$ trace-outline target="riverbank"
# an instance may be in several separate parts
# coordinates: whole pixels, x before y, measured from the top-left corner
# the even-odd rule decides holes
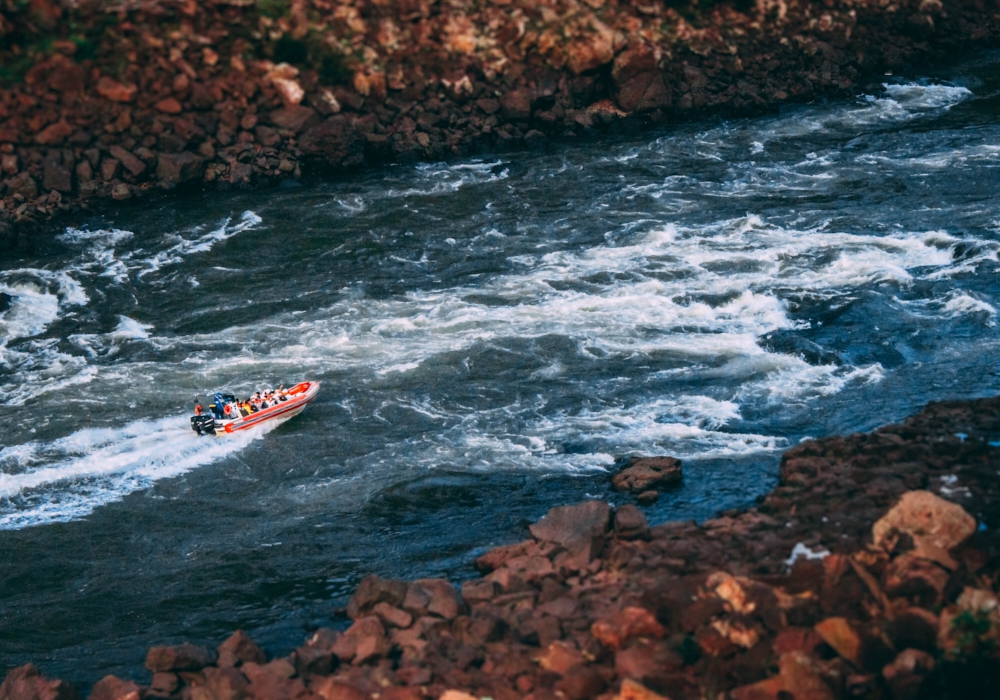
[[[974,0],[946,4],[933,0],[893,2],[830,0],[822,4],[780,0],[683,6],[598,0],[541,3],[512,0],[434,4],[403,0],[335,3],[318,1],[83,3],[68,8],[49,0],[35,0],[5,14],[0,25],[0,65],[4,65],[0,95],[0,219],[25,224],[103,201],[123,201],[182,184],[215,187],[263,185],[311,173],[343,172],[377,163],[435,159],[490,150],[543,147],[547,140],[631,129],[707,113],[752,114],[824,96],[846,97],[877,88],[887,74],[953,58],[965,47],[989,44],[997,35],[996,3]],[[26,243],[25,234],[8,224],[3,230],[5,250]]]
[[[154,675],[141,684],[109,676],[93,687],[90,698],[112,700],[160,697],[186,700],[424,698],[666,698],[939,698],[990,697],[1000,668],[998,582],[1000,574],[1000,496],[996,488],[1000,454],[1000,399],[934,403],[904,422],[869,433],[807,441],[784,453],[778,486],[755,507],[701,523],[675,522],[649,527],[640,509],[624,501],[616,509],[600,501],[554,508],[531,528],[532,539],[492,550],[476,560],[483,577],[464,582],[460,591],[444,580],[394,581],[372,577],[364,579],[345,609],[353,624],[343,633],[321,628],[290,656],[269,660],[245,633],[236,633],[215,651],[191,645],[151,648],[145,665]],[[0,700],[76,697],[78,691],[64,682],[46,680],[30,665],[10,671],[0,691]]]

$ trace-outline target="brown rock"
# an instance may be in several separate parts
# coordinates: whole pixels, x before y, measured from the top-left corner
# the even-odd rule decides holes
[[[141,689],[137,684],[131,681],[125,681],[113,675],[109,675],[96,682],[92,688],[89,696],[89,700],[139,700]]]
[[[35,135],[34,141],[41,145],[56,145],[61,143],[75,131],[75,127],[62,120],[50,125]]]
[[[615,673],[622,678],[629,678],[640,681],[663,674],[664,672],[680,670],[683,664],[682,658],[676,653],[670,650],[662,641],[648,642],[641,641],[615,653]]]
[[[920,603],[927,606],[940,602],[950,574],[939,565],[926,559],[908,553],[897,557],[887,567],[883,577],[883,589],[888,596],[893,597],[903,596],[915,599]]]
[[[203,158],[188,151],[178,153],[159,153],[157,160],[156,177],[162,183],[173,185],[195,179],[200,179],[204,171],[205,163]]]
[[[540,668],[557,674],[562,675],[570,668],[584,662],[584,655],[570,643],[563,641],[554,641],[547,646],[541,656],[537,658]]]
[[[603,537],[607,531],[610,517],[610,508],[606,502],[594,500],[571,506],[562,506],[553,508],[539,521],[529,526],[531,533],[536,539],[565,546],[578,542]]]
[[[3,154],[0,158],[0,169],[4,174],[12,176],[17,174],[19,170],[19,160],[17,154]]]
[[[614,700],[670,700],[670,699],[660,695],[647,688],[643,685],[630,679],[625,679],[622,683],[619,693],[614,696]]]
[[[918,607],[910,607],[900,611],[889,621],[887,632],[893,643],[897,649],[913,648],[931,652],[935,650],[937,644],[938,630],[938,617],[929,611]]]
[[[31,200],[38,196],[38,185],[28,172],[20,172],[17,176],[12,178],[8,181],[9,193],[11,195],[19,194],[26,200]]]
[[[333,650],[342,662],[352,661],[356,664],[360,664],[369,659],[387,654],[391,646],[382,623],[376,616],[360,617],[333,645]]]
[[[132,175],[137,177],[144,173],[147,167],[142,161],[129,151],[119,146],[115,145],[108,148],[111,155],[119,161]]]
[[[567,669],[554,688],[562,693],[571,700],[581,700],[598,696],[606,688],[606,683],[603,677],[593,668],[583,664],[577,664]]]
[[[77,177],[80,182],[87,182],[93,179],[93,170],[89,160],[83,159],[77,163],[75,170],[76,170]]]
[[[421,579],[410,584],[401,607],[419,618],[428,614],[449,620],[454,619],[460,612],[462,605],[459,595],[451,583],[443,579]]]
[[[44,190],[56,190],[63,193],[69,193],[73,190],[72,181],[72,172],[63,164],[61,155],[58,151],[46,158],[44,165],[42,186]]]
[[[220,668],[209,667],[203,670],[205,681],[205,688],[211,693],[210,700],[242,700],[250,696],[250,684],[247,678],[239,671],[231,666]]]
[[[48,85],[53,91],[64,93],[76,93],[82,91],[86,84],[86,71],[83,67],[68,60],[64,59],[55,64],[48,77]]]
[[[175,97],[168,97],[155,103],[154,108],[159,111],[169,114],[180,114],[183,108],[180,102]]]
[[[266,656],[262,649],[253,641],[247,633],[241,630],[237,630],[217,648],[220,661],[224,658],[230,659],[234,662],[229,665],[251,662],[261,664],[266,663]]]
[[[107,181],[110,181],[116,178],[118,174],[120,165],[120,161],[114,158],[106,158],[101,161],[100,168],[102,178]]]
[[[619,613],[616,613],[594,623],[591,627],[591,633],[605,646],[615,650],[622,648],[629,640],[637,638],[659,638],[664,636],[666,631],[649,611],[644,608],[634,607],[627,607]]]
[[[912,700],[919,695],[921,686],[928,675],[933,671],[935,664],[934,658],[926,652],[914,649],[904,649],[892,663],[886,665],[882,670],[882,675],[891,689],[893,700]]]
[[[396,607],[392,606],[387,603],[382,602],[377,604],[372,608],[372,612],[381,619],[384,624],[390,627],[407,628],[412,624],[413,618],[409,613]]]
[[[601,26],[599,30],[591,34],[578,38],[569,45],[567,52],[567,63],[570,69],[577,75],[597,68],[612,61],[614,57],[613,42],[613,34],[609,28]]]
[[[659,497],[659,492],[651,489],[640,493],[636,496],[637,502],[641,505],[650,505],[656,502]]]
[[[463,582],[462,587],[462,598],[472,606],[476,603],[490,600],[500,593],[500,586],[494,581],[483,579],[472,579]]]
[[[322,123],[306,130],[299,139],[299,148],[305,156],[319,159],[329,166],[340,167],[357,167],[364,163],[365,138],[347,119],[344,114],[332,116]]]
[[[298,81],[293,78],[284,78],[276,77],[272,79],[272,84],[286,107],[296,106],[300,104],[305,95],[305,93]]]
[[[269,117],[270,121],[277,127],[290,130],[298,133],[319,123],[320,119],[318,114],[313,108],[295,104],[270,112]]]
[[[893,508],[874,524],[872,531],[875,546],[887,547],[893,531],[906,533],[912,537],[914,541],[922,540],[933,546],[947,551],[952,549],[968,539],[976,530],[976,521],[960,506],[945,500],[928,491],[911,491],[904,494]]]
[[[97,92],[102,96],[113,101],[127,103],[133,101],[137,92],[137,87],[133,85],[126,85],[106,76],[102,76],[99,80],[96,86]]]
[[[176,673],[169,672],[159,672],[154,674],[148,690],[148,695],[159,697],[165,697],[171,695],[179,688],[180,681]]]
[[[335,677],[331,677],[322,682],[314,691],[325,700],[369,700],[369,694],[353,686],[346,683],[341,679]]]
[[[751,685],[742,686],[730,691],[730,696],[735,700],[784,700],[789,697],[798,700],[835,700],[835,694],[822,678],[820,669],[814,660],[802,653],[793,651],[779,657],[779,675]]]
[[[527,90],[521,89],[508,92],[501,96],[500,101],[504,116],[508,119],[513,120],[517,120],[528,119],[531,114],[531,97]]]
[[[834,617],[826,619],[815,625],[815,630],[829,646],[833,648],[841,657],[856,665],[858,664],[861,641],[859,634],[845,618],[839,617]]]
[[[671,94],[664,81],[661,72],[649,72],[639,74],[629,79],[620,86],[617,95],[617,102],[625,112],[643,112],[668,107],[671,103]]]
[[[215,662],[217,655],[214,651],[188,643],[174,646],[155,646],[150,648],[147,654],[145,665],[147,669],[155,673],[169,671],[187,671],[198,670]]]
[[[123,201],[129,199],[132,194],[131,190],[127,184],[119,182],[119,183],[113,185],[111,191],[112,198],[117,201]]]
[[[680,482],[682,478],[681,461],[671,457],[638,458],[633,457],[626,464],[613,478],[612,483],[613,487],[618,490],[627,490],[633,493],[638,493],[673,485]]]
[[[772,647],[775,654],[779,655],[793,651],[798,651],[811,656],[824,640],[814,629],[800,627],[784,627],[777,633]]]
[[[644,514],[635,506],[630,503],[620,507],[615,511],[614,520],[614,530],[617,537],[628,540],[643,538],[648,538],[649,534],[649,528]]]
[[[652,72],[657,69],[660,57],[658,49],[654,49],[647,44],[641,43],[622,52],[615,58],[611,73],[612,79],[619,88],[629,80],[639,74]]]
[[[61,680],[49,680],[43,677],[37,667],[30,663],[23,666],[12,669],[7,674],[0,688],[0,700],[77,700],[78,695],[73,687]]]

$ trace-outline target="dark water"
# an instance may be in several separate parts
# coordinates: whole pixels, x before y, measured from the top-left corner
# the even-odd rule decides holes
[[[216,644],[237,626],[249,630],[273,652],[288,652],[312,625],[331,624],[333,611],[363,574],[468,577],[472,557],[492,545],[519,539],[549,507],[594,496],[627,499],[608,490],[608,469],[617,454],[672,454],[685,459],[685,484],[647,510],[650,520],[709,517],[721,509],[750,503],[773,485],[780,450],[805,437],[869,428],[905,416],[929,400],[997,392],[1000,121],[990,59],[934,80],[891,84],[884,93],[743,122],[689,125],[623,140],[562,146],[553,152],[389,169],[335,183],[171,201],[52,231],[42,257],[18,260],[0,270],[0,290],[15,297],[0,324],[0,667],[35,661],[49,674],[87,683],[109,672],[138,675],[147,645],[184,640]],[[227,386],[238,393],[308,378],[323,381],[322,395],[304,414],[266,433],[223,440],[197,439],[185,425],[193,397]]]

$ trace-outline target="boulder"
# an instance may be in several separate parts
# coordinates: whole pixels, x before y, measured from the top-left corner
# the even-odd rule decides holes
[[[587,698],[594,698],[600,695],[606,687],[606,682],[599,672],[592,667],[579,663],[566,670],[562,678],[555,684],[555,689],[570,700],[583,700]]]
[[[601,26],[597,31],[577,38],[571,42],[567,48],[567,64],[572,72],[577,75],[596,69],[612,61],[614,57],[613,40],[613,32],[607,27]]]
[[[511,120],[519,120],[528,119],[531,115],[531,97],[528,91],[524,89],[518,89],[506,93],[500,97],[500,103],[504,117]]]
[[[539,666],[544,670],[563,675],[568,669],[585,661],[583,654],[570,643],[562,640],[551,642],[537,659]]]
[[[413,616],[401,609],[384,602],[377,604],[372,608],[372,612],[381,619],[384,624],[389,627],[407,628],[413,623]]]
[[[892,509],[874,524],[872,532],[875,545],[892,550],[897,533],[906,533],[916,542],[947,551],[961,544],[976,531],[976,520],[960,506],[950,502],[928,491],[911,491],[904,494]]]
[[[574,543],[603,538],[608,529],[611,509],[607,503],[595,500],[576,505],[552,508],[541,520],[529,526],[530,533],[540,541],[551,542],[566,547]]]
[[[299,105],[304,97],[305,93],[298,81],[292,78],[282,78],[276,77],[271,80],[274,87],[286,108]]]
[[[146,171],[147,167],[145,163],[129,151],[116,144],[108,148],[110,154],[122,164],[133,176],[138,177]]]
[[[882,669],[882,675],[890,689],[893,700],[913,700],[919,696],[921,687],[925,679],[934,670],[935,664],[934,657],[924,651],[913,649],[904,649],[894,660]]]
[[[891,597],[906,597],[917,600],[921,605],[930,606],[940,602],[949,579],[949,572],[932,561],[908,553],[894,558],[884,572],[882,586],[885,593]]]
[[[320,122],[319,114],[314,109],[295,103],[273,111],[269,115],[270,122],[279,128],[286,129],[298,133],[310,127],[314,126]]]
[[[640,638],[661,638],[666,634],[666,630],[656,619],[653,614],[644,608],[634,607],[627,607],[620,612],[615,613],[593,623],[591,627],[591,634],[605,646],[616,651],[625,646],[630,640]]]
[[[658,72],[641,73],[629,79],[619,87],[616,97],[619,106],[626,112],[643,112],[671,106],[672,100],[670,90],[665,84],[662,73]]]
[[[178,688],[180,684],[179,676],[172,672],[159,672],[154,673],[149,687],[147,691],[147,696],[158,697],[167,697],[173,694]]]
[[[861,641],[860,635],[847,619],[840,617],[830,617],[816,624],[814,629],[825,642],[844,659],[856,665],[858,664]]]
[[[49,680],[43,677],[35,665],[30,663],[23,666],[15,668],[9,671],[0,687],[0,700],[75,700],[79,697],[74,688],[64,681],[58,680]]]
[[[784,700],[789,697],[798,700],[835,700],[835,696],[829,685],[824,682],[821,669],[813,659],[801,652],[793,651],[782,655],[779,659],[779,675],[750,685],[741,686],[730,691],[730,697],[734,700]]]
[[[262,649],[253,641],[247,633],[241,630],[237,630],[217,648],[219,665],[235,666],[244,663],[251,662],[261,664],[266,663],[266,656]]]
[[[249,688],[250,684],[247,678],[238,670],[231,666],[221,668],[209,667],[203,670],[205,681],[204,687],[209,691],[211,700],[243,700],[250,695]]]
[[[98,81],[96,88],[98,93],[107,99],[117,102],[127,103],[134,101],[138,88],[134,85],[126,85],[106,76],[102,76]]]
[[[63,193],[71,193],[73,188],[72,172],[63,162],[62,156],[60,152],[56,151],[49,154],[44,161],[43,178],[42,186],[44,190],[56,190]]]
[[[215,663],[217,657],[216,653],[205,648],[188,643],[172,646],[155,646],[150,648],[147,654],[145,665],[147,669],[154,673],[169,671],[194,671]]]
[[[63,120],[61,120],[46,127],[36,134],[34,138],[35,142],[41,145],[57,145],[62,143],[75,131],[75,127]]]
[[[670,700],[654,692],[640,683],[630,679],[625,679],[622,683],[619,693],[614,696],[614,700]]]
[[[451,620],[457,617],[462,608],[462,602],[457,591],[451,583],[443,579],[421,579],[409,584],[402,606],[404,610],[417,617],[423,617],[429,615]]]
[[[636,539],[648,539],[650,532],[645,516],[635,505],[627,504],[615,510],[614,521],[614,534],[621,539],[629,540]]]
[[[381,656],[389,652],[391,645],[382,622],[376,616],[360,617],[344,634],[337,639],[333,646],[333,651],[342,662],[351,662],[360,664],[369,659]]]
[[[612,481],[613,488],[617,490],[626,490],[637,494],[678,484],[682,479],[681,461],[671,457],[652,457],[646,458],[632,457],[614,477]]]
[[[408,583],[401,581],[381,578],[370,574],[362,579],[348,603],[346,612],[350,618],[356,620],[366,615],[379,603],[384,602],[395,607],[400,607],[407,593]]]
[[[306,130],[299,139],[299,148],[305,156],[320,160],[332,167],[357,167],[364,163],[365,145],[366,141],[363,135],[342,114],[332,116],[322,123]]]
[[[188,151],[177,153],[160,153],[157,157],[156,177],[162,183],[173,186],[187,181],[201,178],[204,172],[205,164],[204,158]]]
[[[93,685],[89,696],[89,700],[139,700],[142,690],[139,685],[131,681],[123,680],[113,675],[107,675]]]

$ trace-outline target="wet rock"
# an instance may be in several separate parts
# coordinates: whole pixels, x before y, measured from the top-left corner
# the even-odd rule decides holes
[[[413,616],[401,609],[383,602],[377,604],[372,608],[372,612],[387,626],[391,627],[406,628],[412,624],[413,620]]]
[[[614,531],[617,537],[627,540],[645,538],[649,537],[649,528],[644,514],[635,506],[630,503],[620,507],[615,511],[614,520]]]
[[[591,627],[591,632],[602,644],[611,649],[616,650],[622,648],[628,641],[638,638],[657,638],[662,637],[667,633],[664,628],[649,611],[644,608],[630,606],[621,611],[596,622]]]
[[[15,668],[9,671],[0,687],[0,700],[78,700],[78,695],[73,687],[64,681],[45,679],[35,665],[30,663],[23,666]]]
[[[4,292],[0,292],[0,314],[6,311],[11,307],[14,297],[9,294]]]
[[[650,505],[656,502],[659,497],[659,492],[655,490],[648,490],[640,493],[636,496],[637,502],[641,505]]]
[[[167,697],[173,694],[177,690],[180,685],[180,680],[176,673],[170,672],[159,672],[153,674],[152,680],[147,690],[147,695],[157,697]]]
[[[578,505],[556,507],[551,509],[541,520],[529,526],[530,533],[538,540],[555,543],[564,546],[579,542],[603,538],[607,531],[610,517],[610,507],[604,501],[589,501]]]
[[[126,85],[106,76],[102,76],[97,82],[96,89],[99,94],[107,99],[117,102],[127,103],[134,101],[138,88],[134,85]]]
[[[614,477],[612,481],[613,487],[618,490],[625,490],[638,494],[654,489],[659,489],[674,485],[680,482],[682,478],[681,461],[671,457],[661,457],[643,458],[631,457],[626,464]]]
[[[929,674],[934,670],[935,664],[934,657],[924,651],[913,649],[904,649],[895,659],[892,663],[886,665],[882,670],[882,675],[890,689],[893,700],[912,700],[919,696],[922,685]]]
[[[116,144],[108,148],[110,154],[120,162],[124,168],[130,172],[133,176],[137,177],[143,174],[147,168],[146,164],[129,151]]]
[[[205,162],[203,158],[190,152],[185,151],[180,153],[160,153],[157,158],[156,178],[162,183],[173,186],[187,181],[201,178],[205,168]]]
[[[946,551],[953,549],[970,537],[976,531],[976,521],[960,506],[950,502],[928,491],[911,491],[904,494],[892,509],[872,526],[874,545],[892,550],[895,545],[894,540],[900,532],[909,535],[915,543],[923,543],[930,547]]]
[[[242,673],[232,666],[219,668],[209,667],[203,670],[205,680],[204,688],[209,691],[211,700],[242,700],[250,695],[250,682]],[[250,664],[255,662],[246,662]]]
[[[344,115],[335,115],[324,122],[305,131],[299,139],[299,148],[305,156],[317,159],[329,166],[344,167],[357,167],[364,163],[365,146],[366,141],[363,135],[357,131]]]
[[[155,646],[150,648],[147,654],[145,665],[147,669],[154,673],[170,671],[187,671],[198,670],[215,662],[218,654],[205,648],[188,643],[172,646]]]
[[[261,664],[266,663],[266,656],[262,649],[253,641],[247,633],[241,630],[237,630],[218,647],[218,665],[236,666],[242,663],[251,662]]]
[[[131,681],[123,680],[113,675],[108,675],[103,678],[94,684],[89,695],[89,700],[139,700],[142,690],[139,685]]]

